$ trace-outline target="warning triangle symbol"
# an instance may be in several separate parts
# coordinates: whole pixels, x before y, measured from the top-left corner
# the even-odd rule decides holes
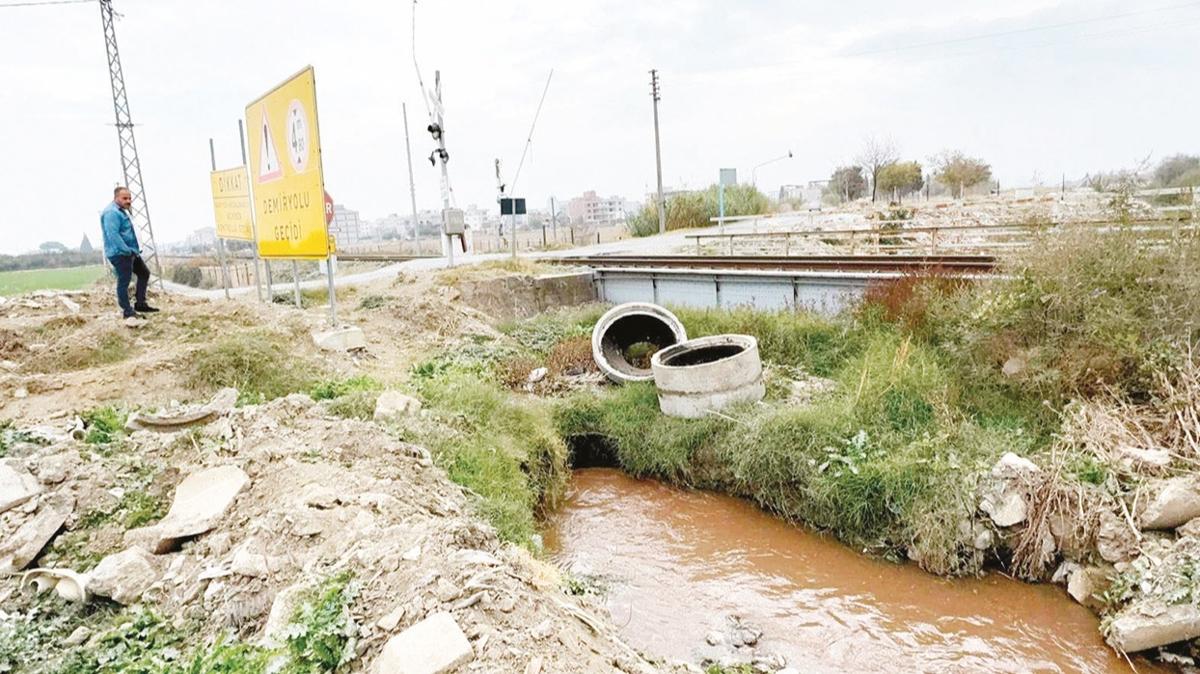
[[[283,173],[282,165],[271,134],[265,109],[264,109],[261,124],[261,131],[262,141],[260,147],[260,182],[269,182],[282,177]]]

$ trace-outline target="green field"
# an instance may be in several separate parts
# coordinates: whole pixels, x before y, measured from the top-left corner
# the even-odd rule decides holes
[[[0,272],[0,296],[10,296],[43,289],[60,289],[71,290],[80,289],[90,285],[107,274],[103,265],[88,266],[56,269],[46,269],[11,271]]]

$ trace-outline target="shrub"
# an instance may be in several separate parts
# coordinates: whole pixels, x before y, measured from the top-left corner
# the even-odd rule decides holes
[[[1085,396],[1110,389],[1138,399],[1148,397],[1156,373],[1181,362],[1183,350],[1200,336],[1200,274],[1194,273],[1200,260],[1200,236],[1181,231],[1163,247],[1147,247],[1131,229],[1103,233],[1082,228],[1042,239],[1006,267],[1007,279],[981,284],[960,301],[946,303],[936,320],[947,327],[939,338],[977,373],[993,376],[1008,362],[1010,384],[1027,394],[1052,401],[1056,406],[1070,396]]]
[[[710,227],[714,224],[711,220],[720,214],[718,186],[713,185],[704,190],[676,194],[666,198],[666,230]],[[770,204],[766,196],[750,185],[726,186],[724,196],[726,217],[760,214],[768,212]],[[646,236],[658,233],[658,219],[657,202],[651,201],[630,219],[628,227],[633,236]]]

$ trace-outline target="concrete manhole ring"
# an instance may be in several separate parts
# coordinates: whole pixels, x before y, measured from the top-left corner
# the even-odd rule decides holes
[[[658,351],[651,359],[654,380],[656,384],[661,409],[666,415],[687,418],[698,418],[738,402],[757,402],[765,396],[763,371],[756,338],[748,335],[727,334],[694,339]]]
[[[687,337],[685,329],[679,319],[671,312],[663,307],[651,303],[633,302],[619,305],[606,312],[595,325],[592,334],[592,356],[601,370],[612,382],[621,383],[652,380],[654,375],[649,362],[651,353],[685,341]],[[635,355],[630,352],[639,349],[645,353]]]

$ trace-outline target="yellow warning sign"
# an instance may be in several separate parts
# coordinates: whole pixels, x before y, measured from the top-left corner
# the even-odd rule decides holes
[[[314,71],[311,65],[247,106],[245,111],[248,130],[247,143],[250,152],[248,169],[253,190],[253,204],[257,225],[257,244],[260,255],[266,258],[323,259],[329,255],[329,241],[325,219],[324,192],[317,115]]]
[[[246,168],[242,166],[235,168],[211,172],[211,183],[217,236],[221,238],[248,241],[254,241],[249,185]]]

